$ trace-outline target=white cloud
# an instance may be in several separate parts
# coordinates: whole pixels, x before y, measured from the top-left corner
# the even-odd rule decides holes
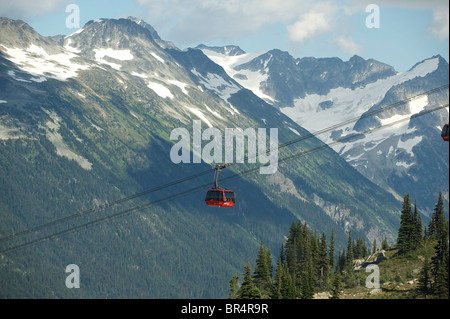
[[[177,43],[196,42],[207,41],[213,39],[230,39],[237,36],[245,36],[259,31],[271,24],[282,23],[286,25],[290,24],[304,14],[309,12],[317,6],[317,1],[309,0],[233,0],[224,1],[220,0],[136,0],[137,3],[146,9],[148,21],[160,30],[164,29],[168,30],[168,37]]]
[[[21,0],[7,1],[2,1],[0,8],[0,16],[3,16],[16,19],[27,19],[31,17],[42,15],[55,10],[62,4],[66,3],[67,5],[71,1],[73,2],[73,0],[42,0],[37,1]]]
[[[335,42],[338,47],[341,51],[350,55],[360,55],[362,51],[362,50],[361,46],[360,46],[354,42],[351,36],[338,36],[335,40]]]
[[[333,15],[335,10],[330,7],[322,6],[315,8],[308,12],[301,14],[298,20],[294,24],[287,26],[288,34],[291,41],[298,42],[303,42],[309,38],[312,38],[323,33],[332,30],[333,21]]]
[[[433,13],[433,19],[430,25],[430,29],[433,35],[440,39],[441,40],[448,40],[449,38],[449,14],[448,10],[444,11],[439,10],[435,10]]]

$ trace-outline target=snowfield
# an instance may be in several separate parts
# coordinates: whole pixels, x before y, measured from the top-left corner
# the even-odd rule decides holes
[[[42,48],[32,44],[27,49],[11,48],[1,45],[4,49],[10,60],[14,63],[23,71],[35,76],[41,76],[32,81],[40,82],[44,81],[44,76],[56,79],[61,81],[65,81],[78,75],[77,71],[89,69],[90,65],[84,65],[76,63],[71,60],[79,56],[74,53],[69,51],[68,51],[53,55],[49,54]]]
[[[147,86],[151,89],[158,95],[163,98],[167,98],[173,99],[174,97],[170,90],[161,84],[153,82],[149,82]]]
[[[274,102],[273,98],[263,93],[260,88],[262,83],[266,81],[268,77],[268,72],[260,73],[262,72],[255,72],[248,70],[235,71],[234,67],[248,62],[264,53],[249,53],[233,56],[229,56],[206,49],[202,49],[203,53],[214,62],[223,67],[226,73],[237,82],[244,87],[250,90],[259,97],[267,101]]]
[[[120,70],[122,66],[116,63],[111,62],[104,59],[105,56],[118,60],[122,61],[131,60],[134,58],[130,51],[131,50],[115,50],[111,48],[106,48],[108,49],[101,48],[103,49],[94,49],[95,55],[95,60],[100,63],[108,65],[117,70]]]

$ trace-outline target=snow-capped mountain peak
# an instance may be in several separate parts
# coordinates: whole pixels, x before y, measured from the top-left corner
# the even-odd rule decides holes
[[[248,53],[236,56],[228,56],[221,50],[202,47],[203,52],[212,60],[223,67],[226,72],[239,83],[275,107],[303,127],[314,133],[326,129],[324,133],[316,136],[324,142],[333,144],[333,149],[364,175],[393,194],[400,199],[407,191],[417,197],[425,215],[430,214],[437,192],[442,191],[447,201],[449,197],[448,180],[439,180],[442,173],[442,167],[437,168],[425,166],[422,162],[433,162],[426,158],[428,153],[442,158],[446,165],[443,169],[448,176],[448,147],[441,151],[439,131],[443,124],[448,122],[448,107],[418,119],[412,117],[428,109],[448,102],[449,63],[439,56],[434,56],[418,63],[405,72],[397,72],[393,67],[375,60],[354,56],[348,62],[337,58],[324,58],[320,59],[309,57],[294,59],[289,53],[278,50],[273,50],[263,53]],[[435,179],[434,192],[422,188],[425,183],[416,183],[421,179],[430,179],[432,175]],[[376,111],[403,100],[407,101],[383,112]],[[383,130],[364,135],[360,133],[383,126]],[[354,135],[359,137],[342,143],[335,142]],[[347,123],[331,130],[326,130],[340,123]],[[400,120],[405,120],[397,125],[388,126]],[[441,86],[442,90],[432,91]],[[373,117],[367,115],[377,112]],[[431,90],[430,94],[422,94]]]

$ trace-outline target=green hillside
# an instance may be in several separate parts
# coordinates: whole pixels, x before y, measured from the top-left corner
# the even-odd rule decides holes
[[[283,244],[274,269],[272,252],[262,242],[252,272],[252,264],[247,262],[242,275],[234,275],[230,281],[230,298],[235,299],[449,299],[449,222],[445,219],[442,195],[440,195],[429,224],[424,227],[418,214],[416,205],[413,213],[409,195],[405,195],[401,221],[396,244],[391,248],[385,239],[379,247],[375,240],[370,249],[360,237],[356,240],[349,234],[347,248],[336,253],[333,232],[328,242],[326,233],[319,236],[316,231],[312,231],[305,222],[292,223],[287,239]]]

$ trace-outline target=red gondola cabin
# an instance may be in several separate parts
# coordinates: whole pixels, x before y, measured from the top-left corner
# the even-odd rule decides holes
[[[442,130],[442,134],[441,135],[444,141],[449,141],[449,124],[445,124]]]
[[[235,194],[232,190],[222,189],[209,189],[206,194],[205,201],[208,206],[229,207],[233,207],[235,203]]]
[[[233,207],[235,203],[235,199],[236,199],[234,191],[226,189],[219,187],[218,183],[218,179],[219,171],[229,166],[229,164],[218,164],[215,168],[214,188],[208,190],[206,194],[205,201],[208,206],[229,207]]]

